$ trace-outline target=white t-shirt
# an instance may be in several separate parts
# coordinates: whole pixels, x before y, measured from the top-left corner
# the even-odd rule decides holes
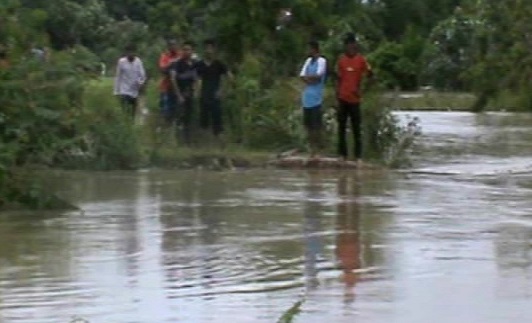
[[[300,73],[300,77],[309,76],[323,76],[326,72],[326,67],[327,63],[325,58],[323,57],[319,57],[317,58],[317,62],[318,66],[317,73],[313,75],[307,75],[306,76],[308,67],[312,60],[312,59],[310,56],[305,62],[302,68]]]
[[[140,87],[145,83],[146,79],[146,75],[144,67],[142,61],[137,56],[131,63],[126,57],[122,57],[124,58],[120,58],[117,64],[114,87],[114,95],[125,95],[137,98],[139,94]]]

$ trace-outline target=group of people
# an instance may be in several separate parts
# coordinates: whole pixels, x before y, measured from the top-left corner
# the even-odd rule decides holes
[[[361,124],[362,120],[360,103],[362,95],[361,86],[364,77],[373,78],[373,73],[370,66],[364,56],[360,54],[355,35],[348,34],[344,40],[345,51],[337,61],[335,77],[335,85],[337,104],[338,140],[338,155],[346,161],[349,156],[346,136],[348,121],[351,122],[354,144],[354,155],[356,163],[360,166],[362,158],[362,129]],[[320,54],[320,47],[318,42],[313,41],[309,43],[309,56],[306,60],[300,72],[300,77],[306,85],[302,94],[302,102],[305,128],[307,130],[312,157],[316,156],[322,147],[321,135],[322,127],[322,109],[326,79],[328,74],[326,58]]]
[[[199,92],[200,128],[212,131],[217,138],[223,131],[221,100],[222,96],[223,80],[229,73],[226,65],[217,58],[214,40],[204,41],[203,57],[200,61],[194,57],[194,44],[189,41],[184,42],[180,48],[175,40],[169,40],[167,49],[160,57],[159,66],[162,76],[160,84],[160,98],[161,116],[166,125],[179,124],[182,128],[182,139],[185,144],[190,144],[194,109],[195,93]],[[360,54],[355,36],[349,33],[344,40],[345,52],[337,61],[335,82],[337,105],[338,139],[338,154],[346,161],[349,155],[346,134],[349,120],[351,124],[354,142],[354,156],[357,164],[361,164],[362,154],[361,107],[361,85],[364,78],[371,78],[373,74],[370,66],[364,56]],[[317,157],[322,147],[322,116],[325,85],[328,73],[326,58],[321,55],[319,43],[312,40],[309,44],[309,56],[305,61],[299,75],[305,84],[302,96],[303,120],[308,136],[312,157]],[[128,48],[126,55],[118,61],[115,82],[115,94],[120,97],[123,107],[134,116],[138,98],[146,83],[146,74],[141,60],[134,53],[134,48]]]
[[[179,47],[177,41],[171,39],[167,43],[167,49],[161,55],[158,63],[161,74],[161,80],[159,85],[160,97],[161,118],[166,126],[176,124],[182,128],[181,139],[188,146],[192,140],[193,118],[196,94],[199,93],[200,127],[205,130],[210,130],[217,139],[222,134],[223,130],[221,101],[224,78],[229,74],[227,67],[216,55],[216,45],[214,41],[209,39],[204,42],[203,59],[196,59],[194,52],[194,44],[187,40]],[[124,109],[134,117],[139,96],[145,88],[147,78],[143,64],[140,58],[135,55],[134,48],[129,47],[125,56],[118,61],[115,79],[115,95],[119,96]]]

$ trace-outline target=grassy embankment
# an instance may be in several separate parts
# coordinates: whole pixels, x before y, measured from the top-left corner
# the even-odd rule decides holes
[[[275,152],[248,148],[230,142],[229,138],[224,138],[226,143],[222,145],[214,140],[209,134],[203,133],[196,129],[195,136],[196,143],[191,147],[185,147],[179,144],[176,139],[174,129],[159,129],[159,97],[158,84],[157,80],[151,80],[148,85],[146,92],[137,112],[137,119],[134,125],[140,147],[141,157],[137,166],[142,167],[183,168],[204,167],[214,169],[225,169],[235,167],[262,167],[270,160],[275,157]],[[112,77],[89,81],[84,95],[85,106],[89,109],[97,109],[103,105],[119,109],[117,99],[112,95],[113,81]]]
[[[288,116],[293,119],[285,124],[287,118],[264,120],[277,129],[270,134],[281,133],[286,130],[301,138],[283,148],[250,148],[254,145],[234,144],[236,135],[230,131],[227,137],[228,144],[222,149],[219,145],[212,144],[212,139],[200,133],[197,140],[202,144],[189,148],[183,147],[176,142],[174,134],[171,130],[157,132],[157,119],[159,110],[157,82],[151,81],[147,89],[144,102],[145,112],[137,123],[135,131],[138,135],[138,142],[141,150],[140,167],[188,168],[197,166],[218,169],[223,169],[233,167],[255,167],[264,165],[283,150],[294,148],[304,148],[301,143],[303,129],[299,125],[299,118],[296,113]],[[475,100],[475,96],[465,93],[441,93],[424,91],[416,93],[385,93],[377,102],[373,98],[370,103],[364,106],[369,110],[375,110],[374,104],[382,108],[391,108],[397,110],[436,110],[445,111],[466,110]],[[100,106],[117,108],[117,101],[112,95],[112,78],[105,78],[89,82],[85,92],[85,105],[90,109],[96,109]],[[285,93],[278,90],[269,99],[272,104],[278,104],[280,111],[297,110],[298,90],[291,89]],[[334,146],[334,121],[332,127],[329,131],[328,145],[332,154]],[[373,117],[372,113],[368,114],[372,124],[383,124]],[[327,97],[326,106],[334,104],[330,92]],[[232,101],[232,105],[245,106],[246,103]],[[255,132],[260,129],[256,127],[248,128]],[[393,136],[384,140],[393,140],[394,133],[389,135]],[[267,110],[260,108],[256,114]],[[331,109],[326,116],[331,117]],[[370,141],[365,147],[372,146]],[[253,100],[261,102],[261,98]],[[248,118],[246,122],[254,122]]]

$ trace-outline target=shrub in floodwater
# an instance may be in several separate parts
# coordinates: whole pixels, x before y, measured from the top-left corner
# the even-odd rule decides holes
[[[362,128],[363,135],[364,155],[368,158],[372,160],[378,161],[394,168],[405,166],[409,164],[409,158],[417,138],[421,133],[421,129],[419,125],[419,119],[415,118],[406,120],[402,122],[398,117],[393,114],[385,98],[378,92],[368,94],[362,104],[363,130]]]
[[[45,210],[50,209],[59,210],[71,210],[78,208],[61,199],[49,190],[44,183],[39,174],[35,171],[28,171],[28,169],[12,169],[0,169],[0,209],[7,208],[26,208],[38,210]]]
[[[278,323],[291,323],[301,312],[301,308],[304,302],[304,300],[300,300],[293,304],[292,307],[287,310],[281,317],[277,322]]]

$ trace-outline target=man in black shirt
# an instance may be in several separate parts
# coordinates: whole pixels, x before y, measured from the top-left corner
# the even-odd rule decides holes
[[[169,67],[170,77],[173,90],[179,102],[179,118],[182,123],[183,129],[183,140],[188,146],[191,142],[191,136],[194,101],[194,90],[197,79],[197,63],[192,59],[193,49],[193,43],[188,41],[183,44],[181,58],[175,62]]]
[[[212,128],[213,133],[217,137],[222,133],[223,129],[221,101],[222,95],[222,85],[223,77],[228,73],[226,65],[216,58],[216,50],[214,40],[207,40],[204,44],[204,59],[197,64],[198,75],[201,80],[200,115],[200,124],[202,128],[206,130]]]

